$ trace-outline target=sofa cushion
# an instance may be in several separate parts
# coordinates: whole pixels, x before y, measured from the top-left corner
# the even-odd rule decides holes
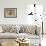
[[[25,32],[28,33],[33,34],[34,36],[35,32],[35,26],[33,25],[28,26],[24,27],[26,28]]]
[[[3,32],[8,32],[15,33],[13,32],[17,33],[17,30],[15,25],[4,25],[2,26]]]

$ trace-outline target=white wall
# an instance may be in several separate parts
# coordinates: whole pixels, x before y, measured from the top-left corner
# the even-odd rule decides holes
[[[17,24],[20,24],[25,23],[26,16],[25,13],[25,2],[27,1],[21,0],[0,0],[0,23],[5,23],[3,24],[11,23],[15,24],[13,23]],[[4,8],[17,8],[17,18],[4,18]]]
[[[34,0],[0,0],[0,23],[5,23],[3,24],[11,23],[15,24],[13,23],[18,24],[26,24],[27,23],[27,19],[26,10],[25,11],[27,4],[34,4]],[[4,18],[4,8],[17,8],[17,18]],[[42,4],[45,0],[44,1],[42,0],[38,1]],[[41,1],[42,1],[42,2],[41,3]],[[44,2],[44,4],[45,4],[45,3]]]
[[[34,1],[36,0],[0,0],[0,24],[27,24],[28,21],[27,20],[26,8],[27,4],[34,4]],[[4,18],[4,8],[17,8],[17,18]],[[39,3],[43,5],[43,9],[44,7],[46,10],[46,0],[39,0]],[[46,26],[45,25],[46,23],[44,23],[44,27],[46,31]],[[45,19],[44,21],[46,21]],[[46,14],[45,13],[45,15],[46,15]],[[32,22],[32,21],[31,20],[31,22]]]
[[[13,24],[26,24],[27,22],[27,17],[25,9],[26,9],[26,5],[30,2],[32,2],[32,0],[0,0],[0,23],[6,24],[10,24],[8,23]],[[17,8],[17,18],[4,18],[4,8]]]

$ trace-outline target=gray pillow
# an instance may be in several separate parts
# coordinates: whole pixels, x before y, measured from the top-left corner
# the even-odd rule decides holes
[[[23,25],[20,27],[19,33],[24,33],[25,29]]]

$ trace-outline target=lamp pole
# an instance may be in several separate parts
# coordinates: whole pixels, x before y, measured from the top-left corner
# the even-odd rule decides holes
[[[43,38],[43,20],[42,22],[42,40]]]

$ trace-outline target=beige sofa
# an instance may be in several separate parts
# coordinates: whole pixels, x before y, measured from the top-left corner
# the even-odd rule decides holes
[[[0,38],[15,38],[19,37],[18,38],[22,37],[31,38],[39,38],[40,34],[40,26],[34,25],[26,25],[20,24],[22,25],[17,24],[13,25],[14,24],[0,24]],[[5,36],[6,36],[7,37],[5,37]]]

